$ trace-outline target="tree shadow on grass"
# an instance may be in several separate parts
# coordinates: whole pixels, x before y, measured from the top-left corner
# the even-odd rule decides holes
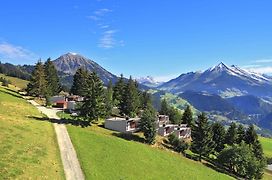
[[[145,143],[145,139],[135,134],[127,133],[119,133],[115,132],[113,133],[112,134],[112,135],[117,137],[120,138],[130,141],[134,141],[142,143]]]
[[[56,119],[45,117],[27,116],[29,117],[27,118],[30,118],[41,121],[47,121],[52,123],[63,124],[69,124],[75,126],[81,126],[83,128],[90,126],[91,126],[90,122],[77,119],[65,119],[67,118],[60,119]]]
[[[5,91],[0,89],[1,92],[4,93],[5,93],[14,97],[18,98],[22,98],[22,96],[18,94],[18,92],[11,90],[7,88],[4,89],[8,91]]]
[[[225,169],[225,168],[218,164],[215,164],[207,162],[203,162],[202,164],[205,165],[205,166],[210,168],[220,173],[223,173],[228,175],[236,179],[240,179],[240,177],[236,175]]]

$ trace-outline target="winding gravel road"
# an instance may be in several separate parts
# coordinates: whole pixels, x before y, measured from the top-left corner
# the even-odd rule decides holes
[[[65,174],[67,180],[83,180],[85,179],[77,157],[76,152],[74,148],[68,133],[65,125],[64,124],[60,124],[54,123],[54,127],[57,137],[57,139],[60,151]],[[27,100],[36,107],[37,107],[39,111],[48,116],[48,118],[56,120],[60,120],[60,118],[55,114],[59,111],[58,110],[52,109],[47,108],[39,105],[39,104],[32,100]]]

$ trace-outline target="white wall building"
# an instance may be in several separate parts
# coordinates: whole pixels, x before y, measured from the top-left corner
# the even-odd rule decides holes
[[[107,119],[106,119],[104,124],[105,128],[121,132],[126,133],[130,133],[135,132],[139,130],[139,125],[140,118],[126,118],[115,117]]]
[[[177,125],[171,124],[168,124],[160,126],[158,130],[158,134],[161,136],[167,136],[173,133],[179,138],[184,138],[182,139],[190,138],[191,136],[191,128],[187,127],[187,125],[185,124]]]
[[[182,124],[174,128],[174,132],[173,133],[179,138],[186,139],[191,137],[191,128],[188,128],[186,124]]]

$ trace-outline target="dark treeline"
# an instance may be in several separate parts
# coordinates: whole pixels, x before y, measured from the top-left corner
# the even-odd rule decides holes
[[[30,81],[26,89],[29,95],[39,97],[44,97],[48,100],[50,96],[58,95],[61,90],[61,87],[58,75],[54,65],[50,58],[48,58],[46,62],[44,64],[40,61],[37,62],[31,76]]]
[[[20,66],[16,66],[12,64],[8,63],[1,63],[0,61],[0,73],[5,74],[5,75],[15,77],[26,80],[29,80],[31,76],[30,73],[31,75],[31,69],[33,69],[33,66],[26,66],[28,65]]]
[[[213,159],[216,165],[223,167],[232,173],[247,179],[261,179],[264,169],[266,165],[266,159],[264,156],[262,146],[259,140],[256,132],[253,125],[251,125],[246,129],[241,125],[238,126],[233,122],[226,131],[223,125],[217,122],[213,123],[208,122],[207,116],[203,113],[199,115],[192,128],[192,137],[191,150],[198,155],[199,161],[204,157],[210,159],[210,156],[213,155],[217,158]]]

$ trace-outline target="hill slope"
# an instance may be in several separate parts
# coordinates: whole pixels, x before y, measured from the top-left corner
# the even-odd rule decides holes
[[[248,95],[244,96],[238,96],[230,98],[225,99],[236,108],[240,110],[242,112],[246,114],[259,114],[264,115],[269,113],[272,112],[272,104],[263,100],[260,98],[251,95]]]
[[[95,125],[91,127],[85,128],[80,128],[73,126],[68,126],[68,131],[70,135],[77,152],[87,179],[108,179],[109,177],[112,179],[231,179],[231,177],[217,172],[207,167],[200,163],[185,158],[178,154],[154,148],[144,144],[132,141],[128,141],[118,137],[115,132],[106,130]]]
[[[26,80],[21,79],[14,77],[7,76],[3,74],[0,74],[0,78],[1,77],[5,78],[11,81],[11,84],[21,89],[23,89],[27,87],[28,81]]]
[[[4,88],[0,86],[0,140],[0,179],[64,179],[64,175],[57,142],[52,124],[37,119],[42,119],[41,114],[32,106],[23,99],[15,92],[9,89]]]

